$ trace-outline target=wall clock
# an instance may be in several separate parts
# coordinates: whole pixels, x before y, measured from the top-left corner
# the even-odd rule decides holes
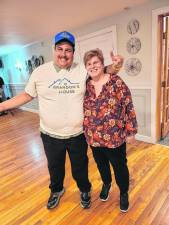
[[[139,21],[135,19],[133,19],[130,21],[129,22],[127,26],[127,29],[128,33],[132,35],[136,33],[137,33],[137,32],[139,29]]]
[[[139,38],[133,37],[132,38],[131,37],[127,43],[127,47],[126,45],[128,53],[132,54],[136,54],[141,48],[141,42]]]
[[[135,58],[129,58],[126,62],[124,66],[125,70],[128,75],[134,76],[140,73],[142,66],[142,65],[139,59]]]

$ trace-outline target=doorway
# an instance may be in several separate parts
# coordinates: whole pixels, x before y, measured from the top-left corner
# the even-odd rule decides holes
[[[160,104],[158,105],[160,109],[159,115],[160,119],[160,124],[159,135],[160,139],[159,143],[161,144],[168,145],[169,147],[169,12],[168,14],[162,15],[159,16],[159,21],[158,19],[159,25],[159,36],[158,34],[159,42],[158,57],[159,61],[158,66],[159,77],[159,81],[160,87],[158,87],[159,89],[160,100]]]

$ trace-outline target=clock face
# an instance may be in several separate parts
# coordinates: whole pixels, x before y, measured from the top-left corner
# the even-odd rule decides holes
[[[139,21],[135,19],[133,19],[130,21],[129,22],[127,26],[127,29],[128,33],[132,35],[136,33],[137,33],[137,32],[139,29]]]
[[[128,75],[134,76],[140,73],[142,66],[142,65],[139,59],[135,58],[131,58],[127,60],[124,66],[125,70]]]
[[[128,53],[132,54],[136,54],[141,48],[141,42],[139,38],[133,37],[134,38],[130,38],[130,39],[127,43],[127,49]]]

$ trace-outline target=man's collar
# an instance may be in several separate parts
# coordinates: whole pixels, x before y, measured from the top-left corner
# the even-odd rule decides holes
[[[61,68],[57,65],[54,63],[53,62],[54,67],[56,71],[57,72],[59,72],[63,69]],[[64,70],[70,71],[70,69],[76,67],[77,65],[78,64],[74,63],[69,67]]]

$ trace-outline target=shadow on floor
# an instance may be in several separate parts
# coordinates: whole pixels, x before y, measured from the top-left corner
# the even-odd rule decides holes
[[[159,141],[158,144],[160,144],[164,145],[169,146],[169,133],[165,138]]]

